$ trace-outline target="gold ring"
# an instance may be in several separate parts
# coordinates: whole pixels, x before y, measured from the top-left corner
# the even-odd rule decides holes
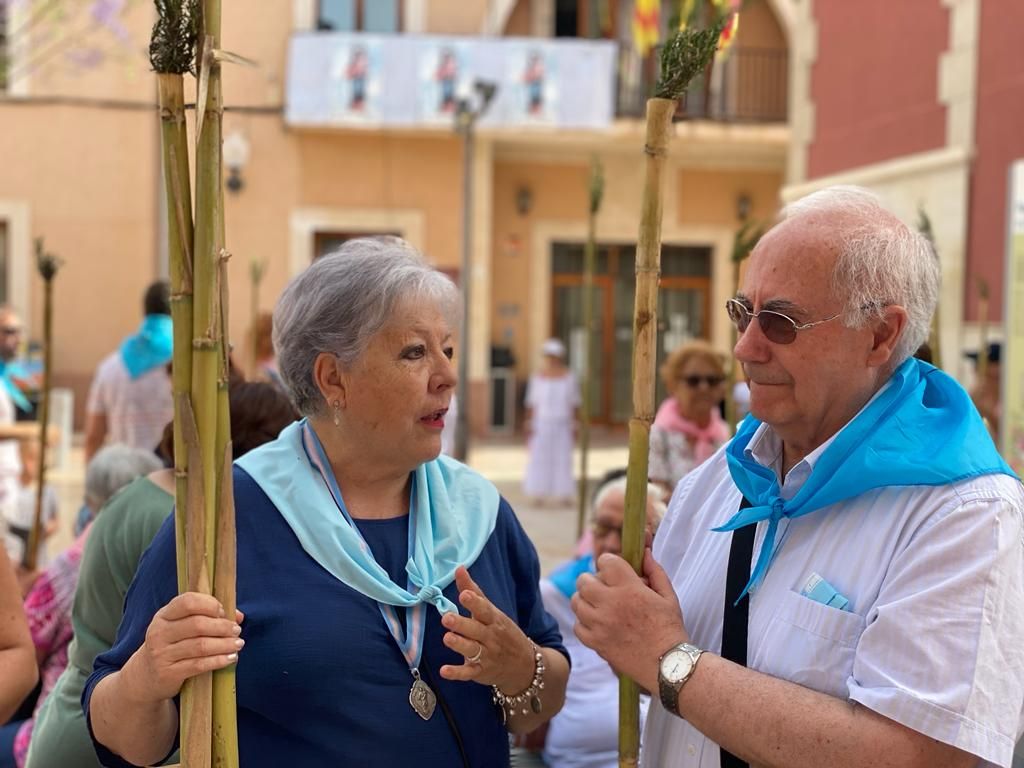
[[[483,648],[482,644],[478,642],[478,650],[475,655],[466,658],[467,663],[472,664],[479,664],[483,652]]]

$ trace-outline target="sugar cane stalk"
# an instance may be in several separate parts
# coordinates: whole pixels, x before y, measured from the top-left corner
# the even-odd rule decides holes
[[[977,282],[978,298],[979,342],[976,372],[978,381],[983,381],[987,373],[989,362],[988,354],[989,296],[988,283],[982,278],[978,278]]]
[[[721,24],[702,30],[684,29],[668,40],[661,53],[661,75],[654,97],[647,101],[645,156],[646,167],[637,250],[633,341],[633,416],[629,423],[629,455],[626,494],[626,507],[622,543],[623,556],[639,575],[642,568],[646,515],[650,426],[654,418],[657,314],[657,295],[660,271],[661,230],[663,203],[663,183],[673,116],[679,99],[695,76],[704,71],[716,51]],[[619,768],[636,768],[638,761],[639,739],[639,701],[636,683],[626,676],[620,676],[619,712]]]
[[[764,233],[764,228],[750,221],[744,221],[736,233],[734,239],[732,258],[733,270],[733,295],[739,291],[741,266]],[[732,426],[738,422],[736,405],[732,385],[726,392],[725,404],[726,408],[726,421]],[[730,323],[730,350],[736,346],[738,335],[736,327]],[[728,380],[730,385],[735,384],[738,365],[733,362]]]
[[[29,572],[36,569],[39,544],[41,538],[45,484],[46,480],[49,419],[50,415],[50,397],[52,381],[53,303],[53,284],[54,278],[62,262],[54,255],[45,251],[43,241],[40,237],[36,242],[36,263],[37,269],[44,282],[44,324],[43,375],[39,418],[40,436],[35,509],[24,559],[24,566]]]
[[[939,302],[932,317],[928,342],[931,352],[932,362],[937,368],[942,368],[942,357],[939,331],[940,327],[940,316],[941,302]],[[941,270],[941,263],[935,242],[933,227],[930,218],[922,206],[918,208],[918,221],[917,226],[919,231],[929,242],[933,255]]]
[[[198,59],[196,181],[195,279],[192,394],[202,472],[202,501],[205,555],[200,574],[200,587],[217,597],[229,618],[235,617],[235,536],[230,476],[231,452],[228,400],[227,292],[223,189],[222,130],[223,103],[220,65],[221,0],[203,0]],[[211,749],[212,764],[220,768],[238,768],[234,666],[208,676],[211,694],[210,739],[201,749]]]
[[[583,535],[586,516],[588,481],[588,459],[592,402],[593,358],[592,342],[593,336],[593,287],[596,258],[596,221],[602,200],[604,183],[603,170],[600,162],[595,156],[591,163],[591,171],[588,191],[589,195],[588,234],[586,245],[583,284],[583,372],[580,425],[580,463],[577,540]]]
[[[253,259],[250,264],[250,281],[251,285],[250,302],[250,346],[251,362],[250,377],[255,380],[259,375],[260,340],[258,331],[260,316],[259,288],[266,270],[266,262],[261,259]]]
[[[172,386],[174,397],[175,524],[178,590],[182,592],[199,589],[200,567],[204,558],[202,538],[196,536],[195,516],[202,508],[195,502],[202,493],[200,473],[188,474],[189,466],[201,466],[191,397],[194,276],[194,233],[187,133],[184,106],[184,73],[194,71],[200,12],[197,0],[155,0],[157,15],[150,46],[150,61],[157,75],[161,123],[161,140],[168,227],[168,244],[173,334]],[[190,768],[206,768],[210,765],[209,747],[196,753],[195,745],[210,744],[209,725],[201,725],[210,718],[210,683],[188,680],[181,690],[181,764]]]

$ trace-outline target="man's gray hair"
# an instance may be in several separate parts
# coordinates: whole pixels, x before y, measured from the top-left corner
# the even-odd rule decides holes
[[[122,488],[140,476],[147,475],[162,468],[162,464],[153,451],[133,447],[123,444],[111,444],[98,451],[88,464],[85,477],[85,495],[94,514],[113,496]]]
[[[320,353],[334,354],[346,365],[351,365],[363,355],[372,337],[383,329],[401,301],[424,299],[432,301],[454,329],[458,325],[459,310],[458,290],[449,278],[429,265],[415,249],[397,237],[351,239],[335,251],[318,259],[289,283],[278,301],[273,314],[273,344],[280,374],[298,411],[307,417],[321,414],[325,407],[322,394],[314,378],[314,363]]]
[[[662,488],[655,484],[648,482],[647,487],[647,496],[648,512],[655,529],[659,526],[667,511],[667,506],[662,499]],[[625,496],[627,484],[627,476],[621,476],[607,482],[599,487],[595,495],[591,513],[591,517],[595,516],[597,511],[612,493],[620,492]]]
[[[815,219],[829,231],[828,245],[838,253],[831,282],[834,293],[845,301],[841,321],[850,328],[860,328],[882,317],[886,306],[899,305],[906,309],[908,316],[907,324],[895,347],[889,366],[890,371],[913,355],[929,336],[932,318],[938,299],[941,271],[931,243],[921,234],[901,221],[885,208],[877,195],[863,188],[852,186],[833,186],[813,193],[786,206],[781,213],[782,220]]]

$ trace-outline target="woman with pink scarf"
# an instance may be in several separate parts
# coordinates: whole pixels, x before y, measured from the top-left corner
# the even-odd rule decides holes
[[[725,371],[721,356],[706,342],[694,341],[683,345],[672,352],[662,366],[661,374],[669,395],[659,408],[650,434],[649,479],[664,488],[668,497],[682,477],[708,458],[729,439],[730,429],[719,413],[718,406],[724,396]]]

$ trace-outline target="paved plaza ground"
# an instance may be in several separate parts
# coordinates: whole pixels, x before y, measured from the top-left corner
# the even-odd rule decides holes
[[[471,444],[469,464],[492,480],[515,510],[525,529],[537,548],[544,574],[571,555],[576,539],[577,507],[530,506],[520,489],[527,458],[524,439],[477,439]],[[49,543],[51,554],[56,554],[71,542],[74,517],[82,502],[84,482],[84,461],[80,438],[76,439],[65,466],[51,471],[49,479],[59,493],[61,524],[59,531]],[[628,454],[626,433],[622,430],[607,432],[596,430],[588,462],[588,475],[592,480],[612,468],[625,466]],[[579,456],[577,450],[574,466],[579,467]]]

